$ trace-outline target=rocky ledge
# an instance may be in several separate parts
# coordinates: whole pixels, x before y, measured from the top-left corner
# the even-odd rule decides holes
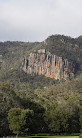
[[[29,57],[27,58],[28,59],[24,58],[23,67],[24,72],[25,72],[31,75],[35,74],[38,75],[43,75],[47,77],[53,78],[57,80],[57,79],[59,80],[64,79],[66,79],[64,80],[69,79],[74,77],[75,67],[75,66],[66,59],[63,59],[63,58],[56,55],[52,55],[49,51],[44,50],[46,49],[41,49],[36,53],[30,53]]]

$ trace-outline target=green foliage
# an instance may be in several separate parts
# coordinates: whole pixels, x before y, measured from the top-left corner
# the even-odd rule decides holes
[[[82,134],[78,137],[81,138],[82,138]]]
[[[80,132],[82,133],[82,107],[80,107],[80,122],[81,128]]]
[[[12,70],[4,74],[1,78],[3,81],[7,81],[13,84],[18,84],[16,85],[21,84],[26,84],[24,83],[28,84],[28,88],[29,87],[34,90],[34,89],[39,88],[41,89],[48,85],[52,85],[58,83],[58,81],[50,78],[45,78],[43,75],[39,76],[36,75],[32,76],[28,74],[23,72],[23,70],[19,69],[21,70],[18,69],[16,70]]]
[[[1,136],[5,135],[9,133],[10,135],[10,133],[7,117],[9,109],[11,109],[13,107],[22,107],[20,98],[17,96],[16,96],[15,92],[10,85],[11,84],[4,83],[2,84],[0,84],[0,136]]]
[[[67,122],[68,118],[68,113],[65,112],[65,109],[58,109],[58,106],[57,108],[55,107],[56,108],[52,107],[52,109],[48,110],[47,111],[45,115],[46,115],[45,120],[46,118],[46,122],[48,126],[50,131],[53,132],[57,132],[55,133],[62,132],[66,132],[66,129],[68,129],[69,123]]]
[[[31,128],[30,129],[30,125],[32,128],[33,123],[33,119],[32,121],[33,115],[33,111],[28,109],[24,110],[25,109],[15,108],[11,108],[9,111],[8,116],[9,126],[10,130],[14,131],[12,132],[18,135],[21,134],[27,134]]]
[[[68,109],[62,108],[61,108],[55,105],[55,106],[49,108],[51,109],[47,109],[46,113],[45,114],[45,120],[49,129],[50,132],[62,133],[66,132],[67,133],[79,132],[80,127],[78,117],[79,119],[79,117],[78,113],[73,113],[73,115],[69,115],[71,114],[66,110]]]
[[[14,89],[10,85],[6,83],[2,83],[0,86],[0,136],[7,135],[11,134],[10,133],[7,117],[8,116],[8,112],[13,110],[13,108],[16,109],[20,109],[15,111],[18,111],[14,113],[17,113],[19,111],[20,114],[21,112],[21,123],[25,121],[25,117],[24,117],[25,115],[29,118],[26,123],[27,123],[27,125],[21,124],[21,127],[23,127],[21,131],[21,134],[38,132],[42,130],[43,123],[44,123],[43,119],[44,109],[41,105],[35,102],[31,101],[25,97],[24,96],[22,100],[22,97],[17,96]],[[31,111],[34,112],[32,118],[30,112]],[[18,118],[14,118],[16,119],[20,118],[19,117],[20,116],[15,116]],[[28,112],[30,114],[27,114],[27,111],[30,111]],[[12,125],[15,127],[14,129],[17,127],[13,125],[15,124]],[[18,129],[20,129],[19,126]],[[18,126],[20,123],[19,121],[19,123]],[[29,121],[29,125],[28,123]],[[28,128],[28,132],[27,130]],[[28,109],[29,107],[29,110]],[[12,117],[11,118],[12,120]]]

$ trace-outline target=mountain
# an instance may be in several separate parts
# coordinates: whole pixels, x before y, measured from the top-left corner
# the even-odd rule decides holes
[[[8,112],[13,108],[29,109],[34,111],[34,122],[36,127],[34,128],[37,130],[30,132],[33,133],[46,133],[73,133],[80,132],[81,127],[80,118],[80,111],[82,100],[82,44],[82,37],[75,38],[75,39],[67,36],[61,35],[53,35],[48,37],[45,41],[41,42],[9,42],[11,41],[4,42],[0,42],[0,110],[0,136],[12,134],[13,133],[9,130],[8,117]],[[55,72],[54,76],[57,75],[57,71],[62,72],[60,76],[60,72],[56,78],[52,76],[53,69],[52,67],[56,62],[55,67]],[[68,79],[67,78],[63,76],[63,79],[58,78],[59,77],[61,77],[65,72],[65,75],[71,76],[71,74],[74,74],[74,76]],[[39,69],[43,67],[43,68],[45,70],[45,74],[42,70]],[[49,70],[49,74],[47,77],[47,68]],[[29,69],[29,67],[31,72],[30,74]],[[36,74],[35,72],[36,69]]]
[[[82,51],[82,41],[81,37],[75,38],[75,39],[73,38],[61,35],[53,35],[49,37],[44,41],[42,42],[33,42],[35,43],[27,42],[9,42],[11,41],[5,42],[1,42],[0,45],[0,63],[1,69],[0,71],[1,73],[7,71],[20,68],[22,64],[23,59],[28,56],[31,52],[38,51],[40,49],[45,49],[51,53],[52,54],[56,55],[65,59],[68,59],[69,63],[71,61],[72,63],[76,65],[76,72],[82,69],[82,53],[81,55]]]

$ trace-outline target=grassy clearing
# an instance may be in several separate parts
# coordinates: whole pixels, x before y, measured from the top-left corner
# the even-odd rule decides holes
[[[67,134],[62,135],[64,134],[60,135],[56,135],[52,134],[53,135],[49,134],[38,134],[31,136],[27,137],[30,138],[79,138],[79,133],[75,133],[73,134],[69,135],[71,134],[67,135]]]
[[[40,136],[36,138],[79,138],[79,136],[43,136],[45,137]]]
[[[79,136],[31,136],[19,137],[12,136],[8,136],[3,138],[79,138]]]
[[[26,137],[20,137],[23,138],[79,138],[79,136],[28,136]]]

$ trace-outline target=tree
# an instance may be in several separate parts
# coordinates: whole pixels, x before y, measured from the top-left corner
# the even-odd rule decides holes
[[[53,106],[54,107],[52,107],[45,112],[45,121],[47,124],[50,131],[51,132],[55,132],[60,133],[61,132],[65,132],[68,127],[68,125],[69,125],[67,121],[68,121],[68,116],[67,111],[66,113],[64,109],[61,109],[57,107],[57,108]]]
[[[75,109],[75,111],[71,111],[71,112],[67,109],[68,107],[67,108],[63,108],[56,105],[54,105],[50,106],[45,113],[45,121],[48,127],[50,132],[52,132],[63,133],[61,132],[65,133],[63,132],[70,133],[79,132],[80,127],[79,122],[79,115],[78,111],[79,113],[78,109]],[[62,105],[63,107],[63,104]]]
[[[28,109],[24,110],[25,109],[16,108],[12,108],[9,110],[8,117],[9,127],[11,131],[14,131],[12,132],[18,135],[21,134],[27,134],[29,131],[33,123],[32,124],[33,115],[33,111]]]
[[[80,122],[81,128],[80,132],[82,133],[82,105],[80,108]]]

